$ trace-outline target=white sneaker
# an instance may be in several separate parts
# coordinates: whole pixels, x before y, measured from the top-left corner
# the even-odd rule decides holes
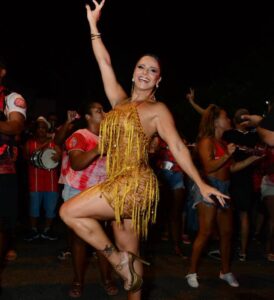
[[[199,286],[197,273],[192,273],[185,276],[186,280],[187,278],[187,283],[188,283],[190,287],[194,288],[198,288]]]
[[[227,282],[230,286],[235,287],[239,287],[239,284],[235,277],[231,272],[229,273],[223,274],[220,272],[219,278]]]

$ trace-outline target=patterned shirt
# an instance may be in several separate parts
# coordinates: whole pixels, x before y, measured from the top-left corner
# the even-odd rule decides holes
[[[99,157],[92,162],[88,167],[82,170],[78,170],[76,171],[71,168],[71,164],[68,156],[69,152],[76,150],[86,152],[91,150],[95,148],[98,143],[99,137],[91,132],[87,129],[80,129],[75,132],[67,139],[65,143],[66,149],[63,153],[61,172],[59,183],[68,185],[72,187],[81,191],[105,180],[106,179],[105,158],[101,158]]]

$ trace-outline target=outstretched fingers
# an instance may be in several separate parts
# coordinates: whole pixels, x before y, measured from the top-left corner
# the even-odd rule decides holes
[[[103,6],[105,2],[105,0],[102,0],[100,3],[100,5],[96,0],[92,0],[93,4],[94,2],[95,8],[96,9],[100,9],[100,11]]]
[[[203,194],[203,196],[208,203],[212,203],[213,205],[217,200],[220,204],[220,205],[224,207],[226,203],[225,199],[230,199],[230,197],[222,193],[216,189],[212,187],[208,188],[210,189],[205,190],[207,191]]]

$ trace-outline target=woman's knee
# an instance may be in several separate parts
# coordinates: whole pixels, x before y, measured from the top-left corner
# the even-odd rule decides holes
[[[71,215],[70,210],[68,205],[69,204],[65,202],[65,203],[62,204],[59,210],[59,215],[61,219],[62,219],[64,223],[68,224],[68,222],[71,216],[69,215]]]

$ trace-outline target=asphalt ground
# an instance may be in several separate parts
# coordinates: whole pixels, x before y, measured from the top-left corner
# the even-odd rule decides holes
[[[145,267],[143,294],[142,300],[162,300],[181,299],[188,300],[201,299],[218,300],[222,299],[237,300],[274,300],[274,262],[268,262],[264,255],[264,248],[262,244],[256,241],[251,241],[249,254],[246,262],[239,262],[234,255],[232,262],[232,269],[240,284],[238,288],[231,287],[218,278],[220,262],[209,257],[205,253],[202,258],[199,273],[199,279],[200,285],[198,289],[190,288],[184,278],[187,272],[189,260],[174,255],[170,242],[156,239],[152,242],[143,244],[142,249],[143,254],[151,263],[151,267]],[[2,288],[0,300],[38,300],[71,299],[67,296],[73,275],[71,259],[64,261],[59,261],[57,257],[61,250],[66,247],[66,230],[64,225],[59,222],[55,228],[60,240],[54,241],[37,240],[32,242],[23,241],[24,231],[21,227],[17,234],[17,248],[18,256],[15,261],[7,263],[2,273]],[[123,290],[120,278],[114,277],[119,288],[119,295],[108,297],[101,285],[96,256],[91,251],[84,289],[81,299],[96,300],[110,299],[117,300],[126,299],[126,294]],[[189,255],[191,251],[191,245],[183,245],[184,252]],[[215,247],[213,242],[210,247]]]

